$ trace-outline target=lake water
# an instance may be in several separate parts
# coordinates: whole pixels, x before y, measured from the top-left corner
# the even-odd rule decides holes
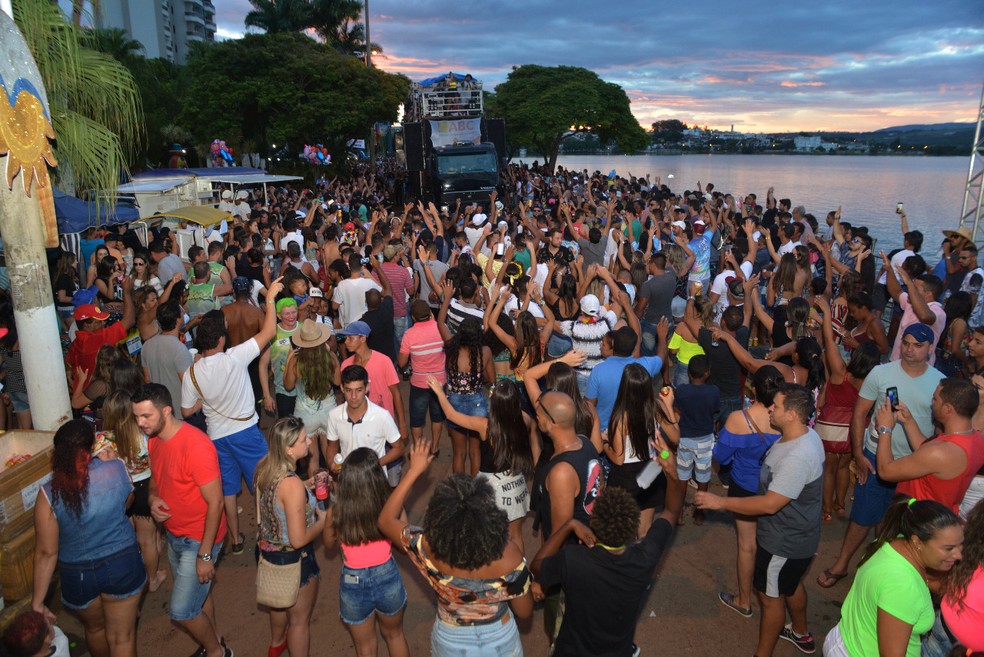
[[[614,168],[620,175],[657,176],[675,192],[696,188],[698,179],[702,184],[713,183],[716,190],[738,194],[755,193],[764,207],[767,188],[774,186],[776,198],[790,198],[794,206],[802,205],[823,224],[827,212],[841,206],[843,219],[856,225],[866,225],[878,242],[877,248],[900,248],[902,242],[896,203],[903,202],[911,230],[921,230],[925,237],[924,257],[935,264],[943,229],[954,229],[958,226],[970,157],[927,157],[788,155],[691,155],[674,156],[561,156],[557,164],[568,169],[609,172]]]

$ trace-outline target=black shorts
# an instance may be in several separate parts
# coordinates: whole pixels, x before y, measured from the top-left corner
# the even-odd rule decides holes
[[[621,465],[613,465],[611,473],[605,485],[622,488],[632,495],[641,509],[653,509],[657,507],[665,494],[666,478],[662,473],[651,484],[648,488],[641,488],[637,482],[637,477],[647,464],[645,461]]]
[[[732,480],[727,492],[727,497],[732,498],[739,498],[757,496],[757,492],[748,491],[736,483]]]
[[[151,517],[151,511],[149,505],[149,489],[150,479],[149,477],[133,484],[134,488],[134,497],[132,502],[126,513],[127,517]]]
[[[756,551],[753,579],[753,586],[757,590],[772,598],[792,595],[809,569],[814,557],[802,558],[797,559],[777,556],[772,554],[759,546]]]

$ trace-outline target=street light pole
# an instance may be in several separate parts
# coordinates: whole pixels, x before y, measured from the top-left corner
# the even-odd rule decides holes
[[[365,47],[365,62],[367,68],[371,68],[371,46],[370,29],[369,0],[364,0]],[[370,125],[369,140],[370,170],[370,175],[374,177],[376,168],[375,145],[375,121]]]

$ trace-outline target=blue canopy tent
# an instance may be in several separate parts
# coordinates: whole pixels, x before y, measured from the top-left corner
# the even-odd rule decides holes
[[[97,213],[96,204],[77,198],[57,189],[52,189],[61,248],[77,255],[80,267],[80,272],[84,275],[87,264],[83,264],[83,256],[81,246],[82,235],[89,227],[113,225],[139,220],[139,211],[131,205],[123,203],[102,203]]]

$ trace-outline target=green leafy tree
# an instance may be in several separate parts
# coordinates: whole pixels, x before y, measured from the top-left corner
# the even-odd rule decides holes
[[[398,109],[409,88],[409,81],[404,77],[365,67],[359,60],[342,54],[301,34],[246,35],[243,39],[224,41],[193,53],[188,65],[189,84],[183,122],[191,127],[197,144],[206,145],[219,136],[238,149],[249,141],[262,155],[269,155],[272,144],[289,144],[298,153],[304,144],[323,143],[338,163],[344,163],[345,141],[367,136],[371,124],[376,121],[395,121]]]
[[[490,114],[506,119],[508,137],[514,146],[526,146],[542,154],[550,171],[554,169],[561,144],[566,136],[579,132],[589,132],[596,135],[603,145],[613,140],[623,152],[633,152],[646,146],[648,140],[645,132],[631,112],[629,99],[622,88],[615,84],[606,82],[587,69],[567,66],[549,67],[534,65],[524,65],[513,69],[506,81],[497,87]]]
[[[652,134],[654,142],[665,143],[673,143],[681,141],[683,137],[683,133],[687,128],[686,124],[676,119],[663,120],[652,123]]]
[[[14,0],[14,18],[34,56],[46,88],[52,122],[57,141],[54,151],[59,164],[56,174],[61,187],[114,192],[129,159],[140,140],[142,113],[140,96],[130,71],[113,57],[89,47],[91,40],[84,31],[69,22],[56,4],[46,0]],[[101,193],[95,196],[98,203]]]
[[[246,15],[244,22],[247,27],[254,27],[260,29],[269,34],[288,32],[298,32],[312,26],[313,15],[312,4],[307,0],[249,0],[254,9]]]
[[[125,65],[129,64],[142,57],[144,47],[139,41],[129,38],[125,30],[116,28],[108,29],[94,29],[89,32],[89,42],[92,48],[108,55]]]

